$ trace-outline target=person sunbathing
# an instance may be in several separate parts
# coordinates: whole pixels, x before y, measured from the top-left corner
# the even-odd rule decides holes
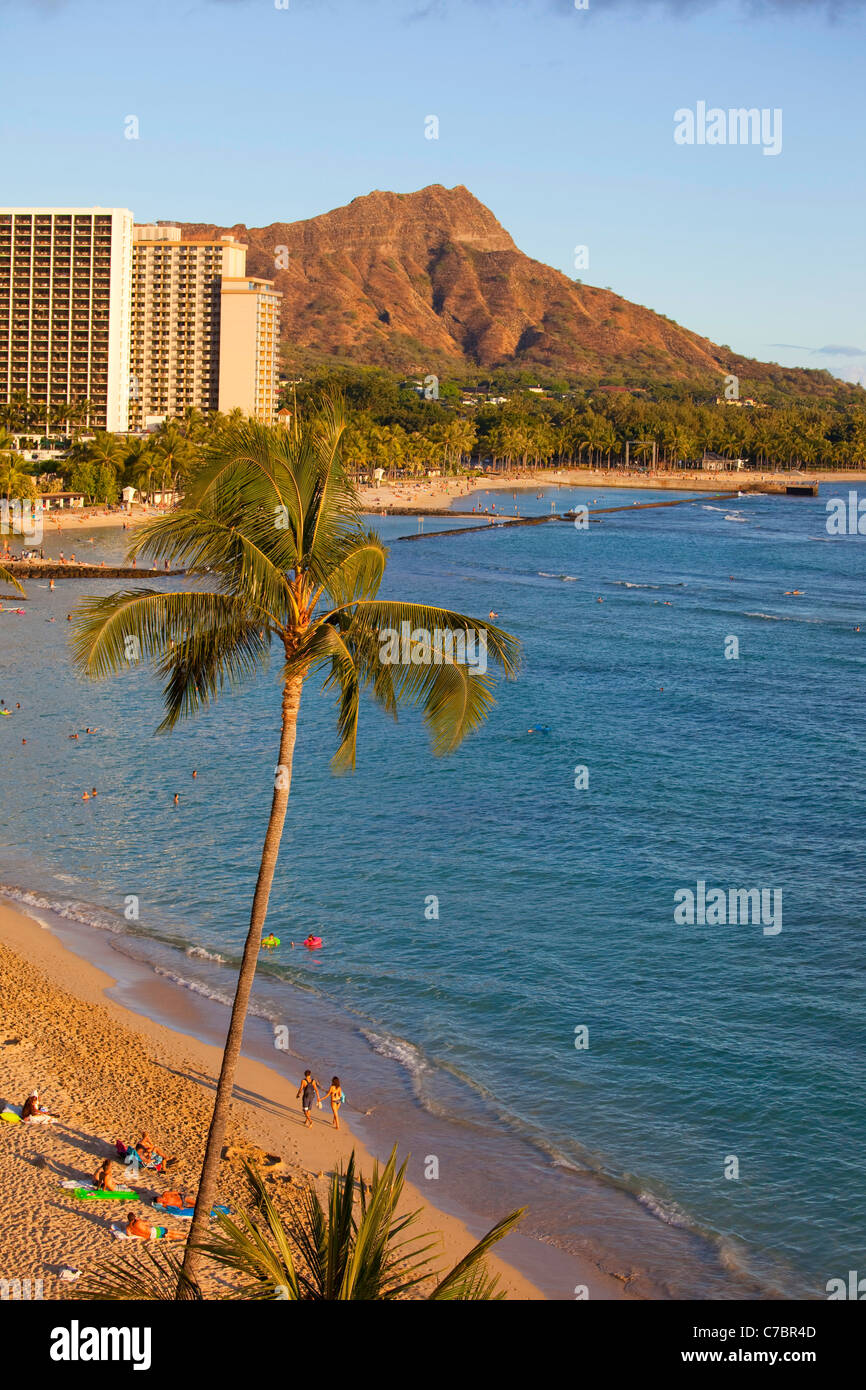
[[[22,1106],[21,1122],[40,1123],[50,1123],[59,1116],[39,1105],[38,1091],[34,1090],[30,1094]]]
[[[168,1160],[155,1149],[146,1133],[143,1133],[140,1140],[135,1146],[135,1151],[138,1156],[139,1163],[143,1166],[160,1172],[167,1164]]]
[[[148,1240],[165,1238],[170,1239],[185,1239],[186,1232],[172,1231],[165,1227],[153,1226],[142,1216],[130,1213],[126,1227],[126,1236]]]
[[[188,1205],[195,1205],[191,1202],[187,1203],[182,1194],[174,1190],[169,1190],[161,1195],[156,1201],[155,1205],[165,1207],[172,1207],[184,1208]]]
[[[107,1158],[97,1170],[92,1179],[95,1189],[110,1192],[122,1190],[114,1186],[112,1179],[113,1160]]]

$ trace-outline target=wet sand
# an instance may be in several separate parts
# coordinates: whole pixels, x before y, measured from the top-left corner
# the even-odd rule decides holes
[[[18,1103],[38,1084],[43,1105],[61,1116],[54,1125],[1,1125],[0,1205],[5,1233],[4,1278],[41,1279],[44,1298],[75,1297],[75,1287],[58,1279],[63,1265],[89,1272],[103,1258],[131,1248],[113,1238],[109,1228],[131,1210],[141,1211],[149,1220],[183,1229],[186,1222],[162,1217],[146,1204],[81,1204],[62,1185],[63,1180],[89,1181],[100,1159],[112,1156],[115,1137],[133,1140],[145,1129],[161,1152],[180,1159],[167,1176],[143,1174],[142,1193],[164,1192],[167,1182],[194,1196],[220,1051],[190,1035],[133,1012],[106,996],[113,978],[69,950],[36,921],[0,901],[0,989],[5,1007],[0,1035],[0,1101]],[[324,1192],[327,1176],[354,1149],[363,1174],[371,1173],[373,1159],[341,1118],[341,1132],[334,1131],[327,1111],[317,1111],[312,1131],[304,1128],[295,1086],[273,1068],[245,1056],[239,1066],[229,1143],[239,1150],[283,1160],[273,1190],[286,1199],[308,1177]],[[439,1233],[436,1255],[443,1270],[458,1260],[476,1238],[459,1219],[432,1206],[418,1189],[407,1186],[403,1209],[424,1209],[417,1229]],[[543,1299],[537,1284],[494,1255],[490,1260],[509,1299]],[[589,1264],[576,1272],[595,1298],[626,1298],[620,1282]],[[238,1156],[222,1164],[220,1199],[236,1207],[247,1190]]]

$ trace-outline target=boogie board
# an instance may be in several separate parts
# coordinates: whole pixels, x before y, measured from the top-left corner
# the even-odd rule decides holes
[[[133,1200],[140,1200],[139,1194],[130,1190],[109,1191],[84,1187],[76,1187],[72,1193],[75,1198],[81,1200],[98,1199],[128,1201]]]

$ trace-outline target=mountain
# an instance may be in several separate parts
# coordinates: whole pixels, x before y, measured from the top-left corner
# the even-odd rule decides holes
[[[183,223],[188,235],[232,233],[248,243],[248,271],[274,280],[283,294],[282,333],[287,366],[296,368],[333,359],[388,367],[401,372],[511,368],[543,369],[564,376],[621,381],[710,382],[733,372],[751,383],[798,384],[814,395],[837,384],[828,373],[786,369],[745,359],[612,292],[582,284],[522,253],[488,208],[464,187],[431,186],[410,194],[374,191],[328,213],[296,223],[277,222],[262,228]]]

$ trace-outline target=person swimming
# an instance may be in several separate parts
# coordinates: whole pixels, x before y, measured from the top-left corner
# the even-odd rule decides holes
[[[262,940],[261,945],[263,949],[271,950],[272,949],[280,944],[280,940],[273,932],[269,932]]]

